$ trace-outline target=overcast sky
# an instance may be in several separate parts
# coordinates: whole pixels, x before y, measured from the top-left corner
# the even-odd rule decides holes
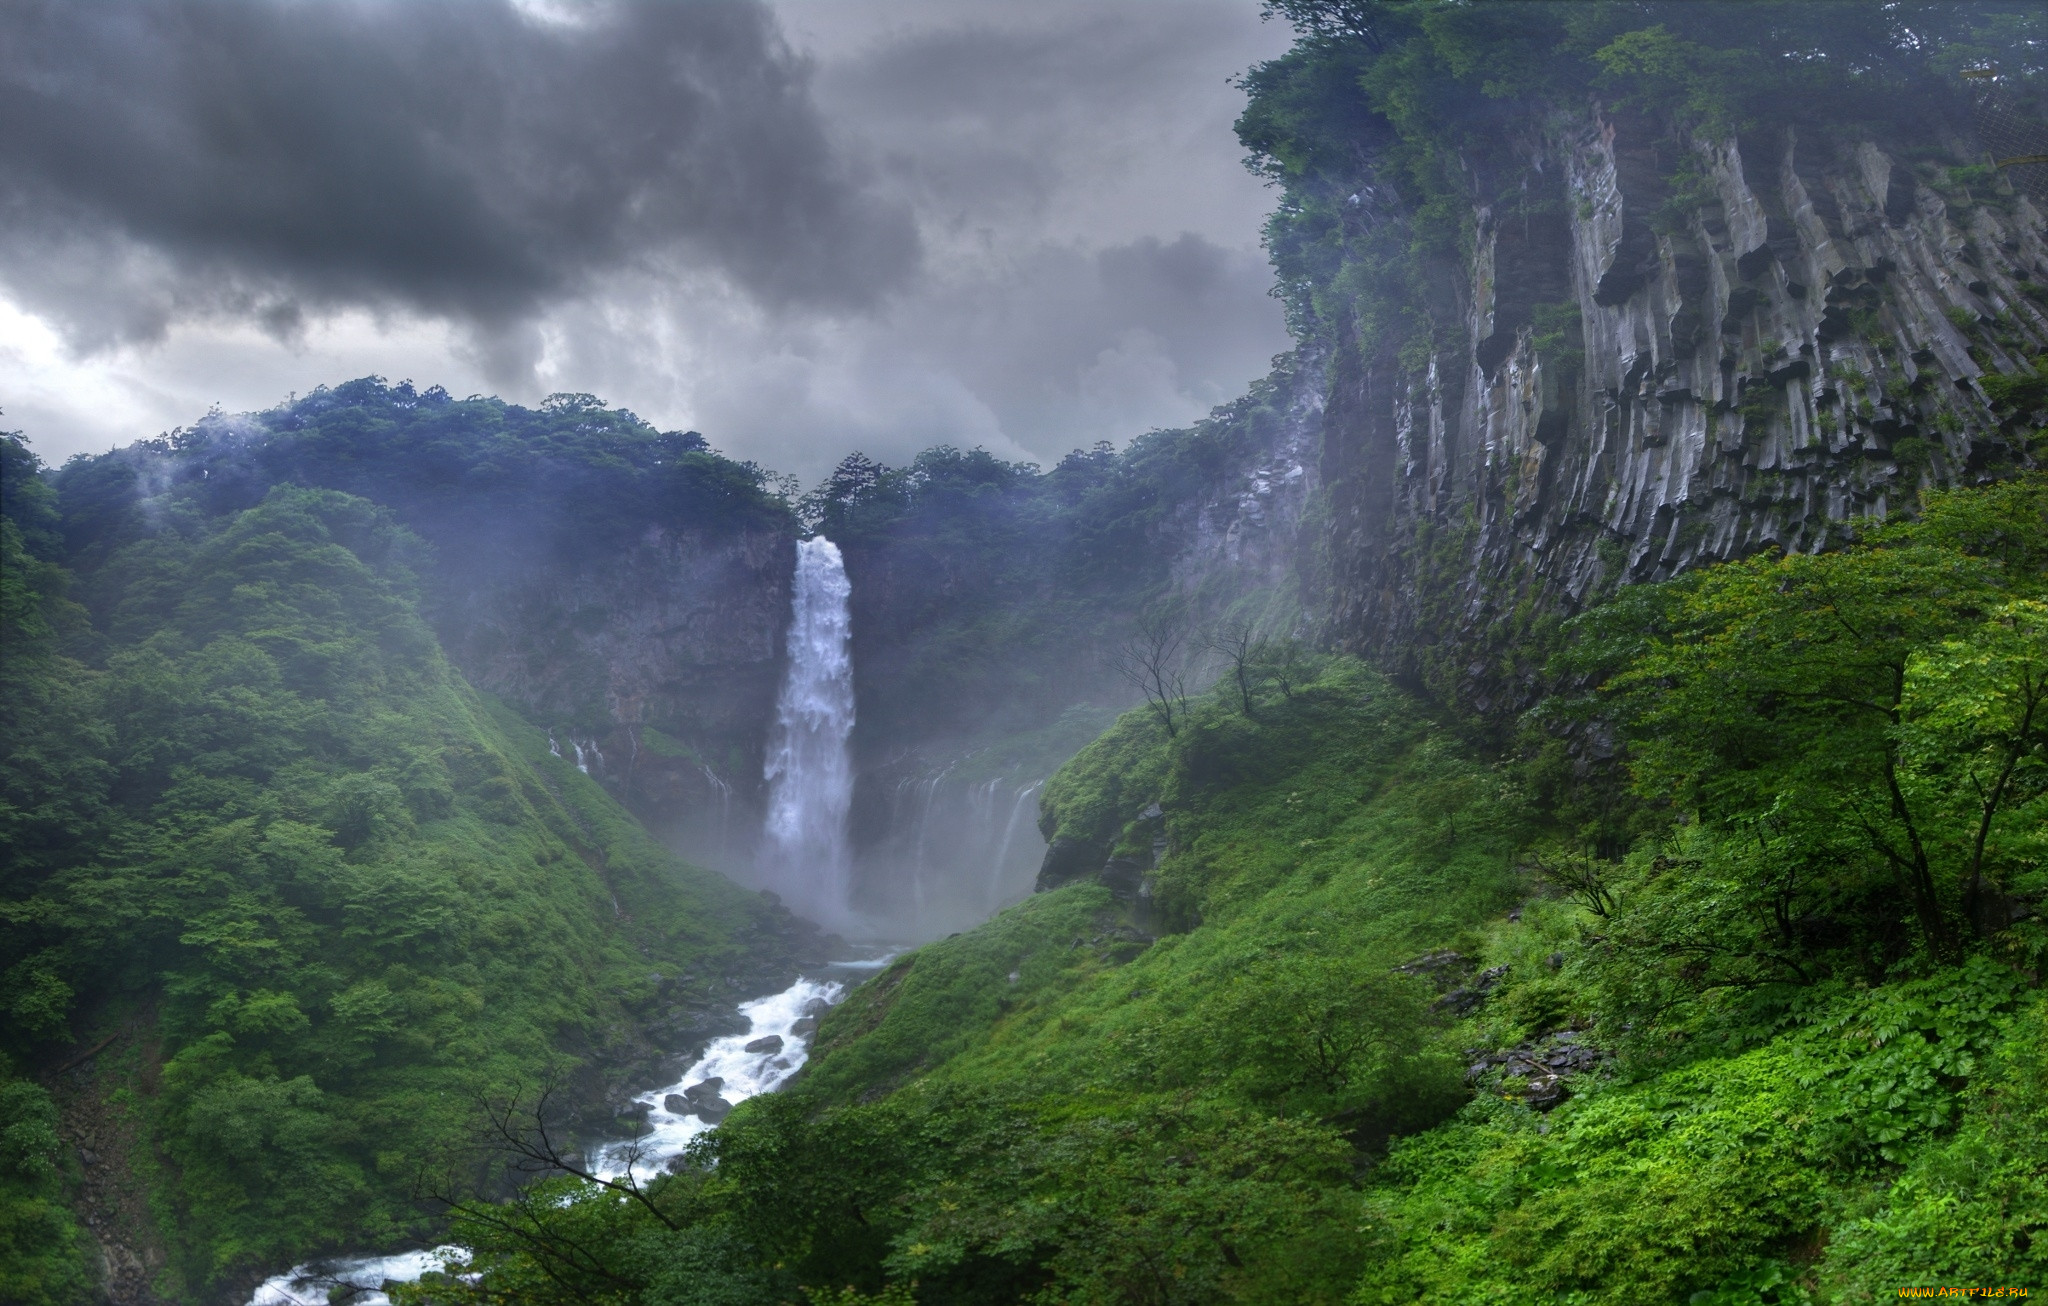
[[[813,480],[851,448],[893,462],[941,441],[1049,463],[1072,447],[1187,422],[1239,393],[1287,343],[1257,231],[1274,196],[1243,169],[1231,126],[1242,99],[1227,79],[1287,46],[1287,30],[1259,20],[1257,0],[983,3],[979,0],[585,3],[579,0],[11,0],[0,16],[0,423],[23,430],[48,462],[156,434],[220,406],[238,412],[366,373],[532,402],[554,390],[591,391],[664,427],[701,429],[716,447]]]

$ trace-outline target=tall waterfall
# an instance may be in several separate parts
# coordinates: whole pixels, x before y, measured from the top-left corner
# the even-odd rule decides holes
[[[850,586],[838,546],[821,536],[799,544],[794,580],[792,619],[787,640],[788,668],[778,701],[776,727],[764,770],[770,793],[762,871],[768,881],[794,909],[837,925],[848,917],[850,869],[847,823],[854,782],[848,741],[854,720],[849,608]]]

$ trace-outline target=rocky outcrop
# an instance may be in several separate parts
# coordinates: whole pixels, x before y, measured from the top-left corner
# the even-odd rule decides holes
[[[1172,550],[1171,583],[1201,615],[1215,615],[1250,595],[1264,596],[1258,615],[1277,633],[1290,633],[1300,620],[1303,579],[1314,581],[1301,565],[1312,548],[1303,528],[1321,482],[1320,467],[1326,397],[1321,352],[1311,346],[1285,362],[1268,383],[1274,388],[1268,402],[1242,420],[1246,436],[1210,493],[1176,507],[1161,532],[1162,542]]]
[[[1701,563],[1767,550],[1818,550],[1911,503],[1922,487],[1987,479],[2035,459],[1978,382],[1986,372],[2016,370],[2048,340],[2048,232],[2035,202],[1997,182],[1949,171],[1975,160],[1962,141],[1933,163],[1869,140],[1805,140],[1789,130],[1676,144],[1636,121],[1597,111],[1556,120],[1527,147],[1531,175],[1558,189],[1555,217],[1477,213],[1465,284],[1465,338],[1411,373],[1393,358],[1341,352],[1330,369],[1320,468],[1330,493],[1331,623],[1338,643],[1404,665],[1438,694],[1487,714],[1522,706],[1535,681],[1514,663],[1532,614],[1571,611],[1622,583],[1665,578]]]
[[[1584,1041],[1581,1031],[1567,1030],[1524,1042],[1512,1048],[1490,1052],[1473,1049],[1466,1054],[1473,1059],[1467,1071],[1466,1080],[1480,1090],[1518,1101],[1538,1111],[1547,1111],[1560,1104],[1570,1095],[1574,1077],[1602,1072],[1612,1060],[1611,1054]]]
[[[574,560],[547,555],[515,567],[466,566],[446,587],[436,617],[450,654],[473,684],[505,698],[550,729],[555,749],[604,783],[655,829],[688,853],[718,863],[737,853],[757,822],[762,758],[781,671],[794,543],[786,534],[762,530],[716,533],[648,528],[623,552]]]

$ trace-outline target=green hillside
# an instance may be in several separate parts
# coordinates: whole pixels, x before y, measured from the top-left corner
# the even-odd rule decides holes
[[[11,1110],[0,1235],[13,1245],[0,1298],[70,1301],[82,1277],[80,1232],[54,1198],[81,1174],[74,1149],[58,1146],[48,1095],[22,1076],[112,1039],[81,1072],[57,1079],[69,1130],[126,1142],[107,1158],[148,1203],[141,1241],[166,1250],[156,1288],[178,1298],[327,1249],[392,1245],[430,1230],[413,1190],[422,1163],[465,1139],[478,1101],[556,1071],[574,1083],[578,1066],[639,1051],[634,1028],[656,1006],[716,1006],[730,974],[773,974],[791,965],[787,919],[723,880],[675,861],[529,726],[472,691],[448,665],[417,610],[419,543],[373,504],[338,492],[280,488],[240,513],[176,515],[106,558],[90,582],[107,604],[97,627],[64,596],[67,574],[34,554],[54,536],[54,509],[22,446],[9,440],[1,834],[7,864],[0,987]]]
[[[1934,497],[1920,520],[1833,555],[1745,561],[1638,591],[1571,627],[1559,684],[1599,685],[1589,703],[1554,697],[1555,718],[1595,709],[1625,724],[1633,780],[1605,812],[1558,800],[1555,756],[1538,747],[1490,762],[1369,668],[1346,658],[1259,663],[1192,704],[1171,736],[1150,709],[1130,712],[1047,785],[1046,823],[1104,869],[900,959],[834,1011],[796,1088],[745,1104],[701,1149],[702,1168],[659,1181],[645,1205],[559,1186],[528,1193],[520,1226],[478,1207],[460,1230],[480,1251],[481,1280],[428,1282],[409,1299],[829,1302],[1871,1301],[1909,1283],[2031,1283],[2048,1263],[2048,1008],[2038,994],[2048,803],[2046,484],[2037,480]]]

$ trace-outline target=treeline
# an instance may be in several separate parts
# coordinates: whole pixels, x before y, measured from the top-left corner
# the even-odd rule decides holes
[[[276,485],[332,488],[382,504],[413,532],[437,545],[447,566],[509,551],[514,555],[604,556],[651,524],[725,532],[749,528],[794,529],[785,500],[790,490],[765,468],[722,457],[696,432],[659,431],[627,410],[610,408],[589,394],[557,394],[533,409],[482,396],[457,400],[438,386],[424,390],[372,376],[316,391],[266,412],[233,416],[214,414],[199,423],[95,457],[73,459],[54,474],[62,499],[61,531],[66,557],[85,569],[154,528],[146,503],[168,496],[210,516],[251,507]]]

